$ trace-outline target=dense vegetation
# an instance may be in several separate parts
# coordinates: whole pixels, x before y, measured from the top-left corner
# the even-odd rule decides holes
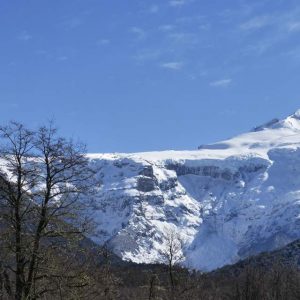
[[[178,267],[174,269],[174,285],[171,285],[167,266],[159,265],[138,265],[127,263],[113,264],[107,255],[102,253],[102,258],[99,257],[98,264],[94,259],[80,258],[81,263],[71,263],[71,257],[78,261],[78,256],[70,255],[67,259],[60,254],[54,267],[60,266],[61,270],[65,270],[70,274],[74,273],[74,278],[67,279],[63,276],[51,282],[51,290],[40,299],[136,299],[140,300],[145,299],[206,299],[245,299],[249,300],[266,299],[288,300],[300,298],[300,272],[296,267],[280,265],[275,263],[272,267],[267,269],[261,266],[246,266],[238,271],[233,267],[224,269],[211,273],[203,274],[186,270]],[[1,299],[11,299],[6,295],[5,276],[2,272],[1,281]],[[76,274],[76,283],[74,280]]]

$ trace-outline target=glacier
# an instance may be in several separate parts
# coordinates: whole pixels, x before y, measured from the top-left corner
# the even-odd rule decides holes
[[[248,256],[282,247],[300,237],[300,110],[282,120],[275,119],[248,132],[218,143],[198,146],[198,150],[184,151],[167,151],[138,153],[88,154],[91,164],[97,172],[97,178],[102,183],[98,189],[91,214],[97,225],[97,233],[93,239],[101,245],[106,244],[116,254],[123,259],[139,263],[161,263],[161,252],[165,245],[166,233],[171,230],[176,231],[184,243],[182,250],[184,259],[182,263],[189,268],[205,271],[209,271],[235,262]]]

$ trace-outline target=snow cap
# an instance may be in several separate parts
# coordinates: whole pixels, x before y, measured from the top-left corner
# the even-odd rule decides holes
[[[294,118],[300,119],[300,109],[298,109],[293,115]]]

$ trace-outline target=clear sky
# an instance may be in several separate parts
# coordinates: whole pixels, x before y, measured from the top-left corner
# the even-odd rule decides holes
[[[201,144],[214,142],[248,130],[275,117],[283,117],[300,108],[300,0],[294,0],[88,0],[0,0],[0,119],[2,124],[12,119],[34,126],[41,124],[50,119],[55,120],[63,135],[75,137],[87,143],[90,152],[125,152],[172,149],[194,149]]]

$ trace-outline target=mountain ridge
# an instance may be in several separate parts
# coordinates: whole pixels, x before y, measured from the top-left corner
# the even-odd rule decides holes
[[[251,131],[221,142],[204,146],[197,150],[179,151],[145,152],[139,153],[89,154],[90,162],[97,170],[97,175],[102,182],[92,214],[98,224],[99,237],[94,239],[100,244],[107,243],[114,252],[123,259],[139,263],[156,263],[162,261],[161,253],[166,242],[166,232],[173,230],[186,242],[182,250],[185,266],[201,270],[208,271],[261,252],[282,247],[300,237],[300,110],[296,113],[256,131]]]

